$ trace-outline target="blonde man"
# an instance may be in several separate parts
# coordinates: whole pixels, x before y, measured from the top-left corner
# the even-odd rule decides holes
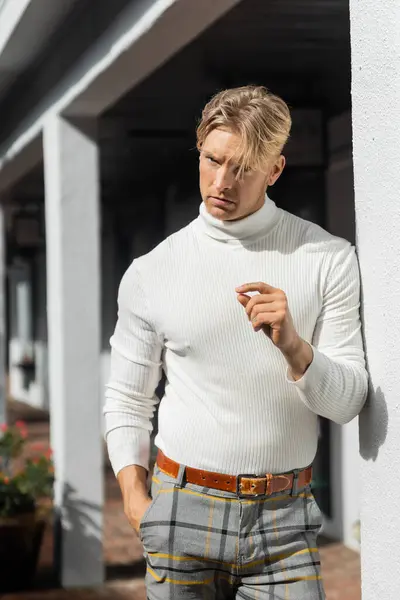
[[[359,274],[354,250],[348,243],[276,207],[266,193],[283,172],[285,161],[282,152],[292,126],[286,103],[262,87],[250,86],[220,92],[206,105],[198,131],[201,203],[199,217],[145,256],[134,261],[120,284],[118,321],[112,341],[112,367],[105,410],[109,455],[122,490],[126,515],[143,542],[147,564],[147,591],[149,600],[184,598],[320,600],[324,598],[317,542],[322,517],[311,492],[312,464],[316,452],[318,415],[344,424],[358,415],[366,398],[367,382],[359,319]],[[155,392],[163,368],[168,382],[159,409],[158,453],[150,501],[146,483],[149,464],[151,421],[157,401]]]

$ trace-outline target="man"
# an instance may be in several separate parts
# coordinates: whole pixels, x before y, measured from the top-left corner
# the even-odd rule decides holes
[[[310,490],[311,467],[316,452],[318,415],[346,424],[360,412],[366,398],[367,382],[359,321],[359,276],[355,253],[350,244],[276,207],[266,194],[286,166],[282,151],[290,133],[291,119],[286,103],[262,87],[249,86],[220,92],[205,107],[197,133],[200,162],[200,217],[146,255],[134,261],[120,283],[119,317],[112,343],[112,366],[105,410],[109,455],[122,490],[126,516],[142,538],[147,564],[148,599],[210,598],[321,600],[324,596],[316,541],[322,517]],[[168,379],[159,412],[158,453],[150,501],[146,483],[149,460],[149,438],[161,368]]]

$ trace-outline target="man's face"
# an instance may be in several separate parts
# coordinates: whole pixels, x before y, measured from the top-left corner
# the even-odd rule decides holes
[[[200,153],[200,189],[202,198],[208,212],[214,217],[220,220],[237,220],[245,217],[257,211],[263,206],[265,199],[265,193],[268,186],[273,185],[280,175],[285,165],[285,160],[282,155],[277,159],[272,160],[266,172],[251,171],[245,172],[241,179],[237,178],[239,167],[234,161],[241,140],[237,134],[225,129],[215,129],[206,138]]]

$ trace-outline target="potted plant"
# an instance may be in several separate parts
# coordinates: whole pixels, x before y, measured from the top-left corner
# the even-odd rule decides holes
[[[25,423],[18,421],[13,425],[0,424],[0,592],[13,591],[29,587],[34,577],[45,525],[50,510],[53,487],[53,467],[50,450],[44,452],[37,446],[26,452],[27,430]]]

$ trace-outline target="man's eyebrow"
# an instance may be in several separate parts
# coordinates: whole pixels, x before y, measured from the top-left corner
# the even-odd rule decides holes
[[[225,157],[220,157],[216,155],[213,151],[203,147],[201,152],[203,152],[211,157],[218,162],[225,162]],[[241,167],[240,166],[233,158],[228,159],[228,162],[233,169],[237,170]]]
[[[203,152],[219,162],[225,162],[226,159],[225,156],[220,156],[211,150],[207,149],[208,148],[203,148],[202,150]]]

